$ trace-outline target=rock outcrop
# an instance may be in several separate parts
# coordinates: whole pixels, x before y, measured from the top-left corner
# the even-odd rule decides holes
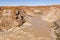
[[[59,29],[60,30],[60,21],[59,20],[60,20],[60,6],[57,5],[57,6],[55,6],[53,5],[53,6],[2,6],[0,7],[0,40],[59,40],[59,38],[57,39],[57,33],[60,33]],[[59,27],[58,29],[57,27]],[[55,23],[55,24],[54,23]],[[57,28],[57,29],[56,28]]]

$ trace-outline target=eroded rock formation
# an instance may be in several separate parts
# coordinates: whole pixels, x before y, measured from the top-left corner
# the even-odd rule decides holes
[[[0,40],[56,40],[57,36],[55,34],[60,32],[59,30],[60,30],[59,28],[58,30],[57,25],[58,24],[59,25],[60,25],[60,21],[57,20],[60,20],[60,6],[56,5],[58,6],[1,6],[0,9]],[[56,22],[58,23],[57,24],[55,24],[53,23]],[[55,30],[56,27],[57,29]]]

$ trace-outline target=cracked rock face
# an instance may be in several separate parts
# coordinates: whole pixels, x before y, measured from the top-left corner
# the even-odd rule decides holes
[[[23,25],[23,24],[25,21],[23,15],[24,14],[20,12],[22,11],[17,10],[15,10],[19,12],[15,12],[15,14],[13,9],[7,9],[9,8],[5,9],[4,9],[1,14],[0,23],[0,29],[5,30],[12,29],[10,28],[17,27]]]
[[[9,7],[5,6],[7,7],[2,6],[1,8],[0,6],[0,40],[59,40],[60,35],[59,37],[60,33],[59,35],[60,32],[59,29],[60,31],[60,11],[58,10],[60,10],[59,6],[16,6],[18,7],[14,6],[15,7],[7,6]]]

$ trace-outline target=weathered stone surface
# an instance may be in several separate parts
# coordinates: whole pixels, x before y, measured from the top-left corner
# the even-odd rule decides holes
[[[1,6],[0,9],[0,40],[57,40],[57,34],[60,33],[59,29],[60,30],[60,6],[56,5],[58,6]],[[57,28],[58,26],[59,28]],[[54,24],[54,22],[55,22],[55,23]],[[59,37],[59,36],[58,35],[58,37]]]

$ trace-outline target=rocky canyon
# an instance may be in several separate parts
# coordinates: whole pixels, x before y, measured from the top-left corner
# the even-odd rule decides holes
[[[60,5],[51,5],[49,6],[0,6],[0,40],[60,40]]]

